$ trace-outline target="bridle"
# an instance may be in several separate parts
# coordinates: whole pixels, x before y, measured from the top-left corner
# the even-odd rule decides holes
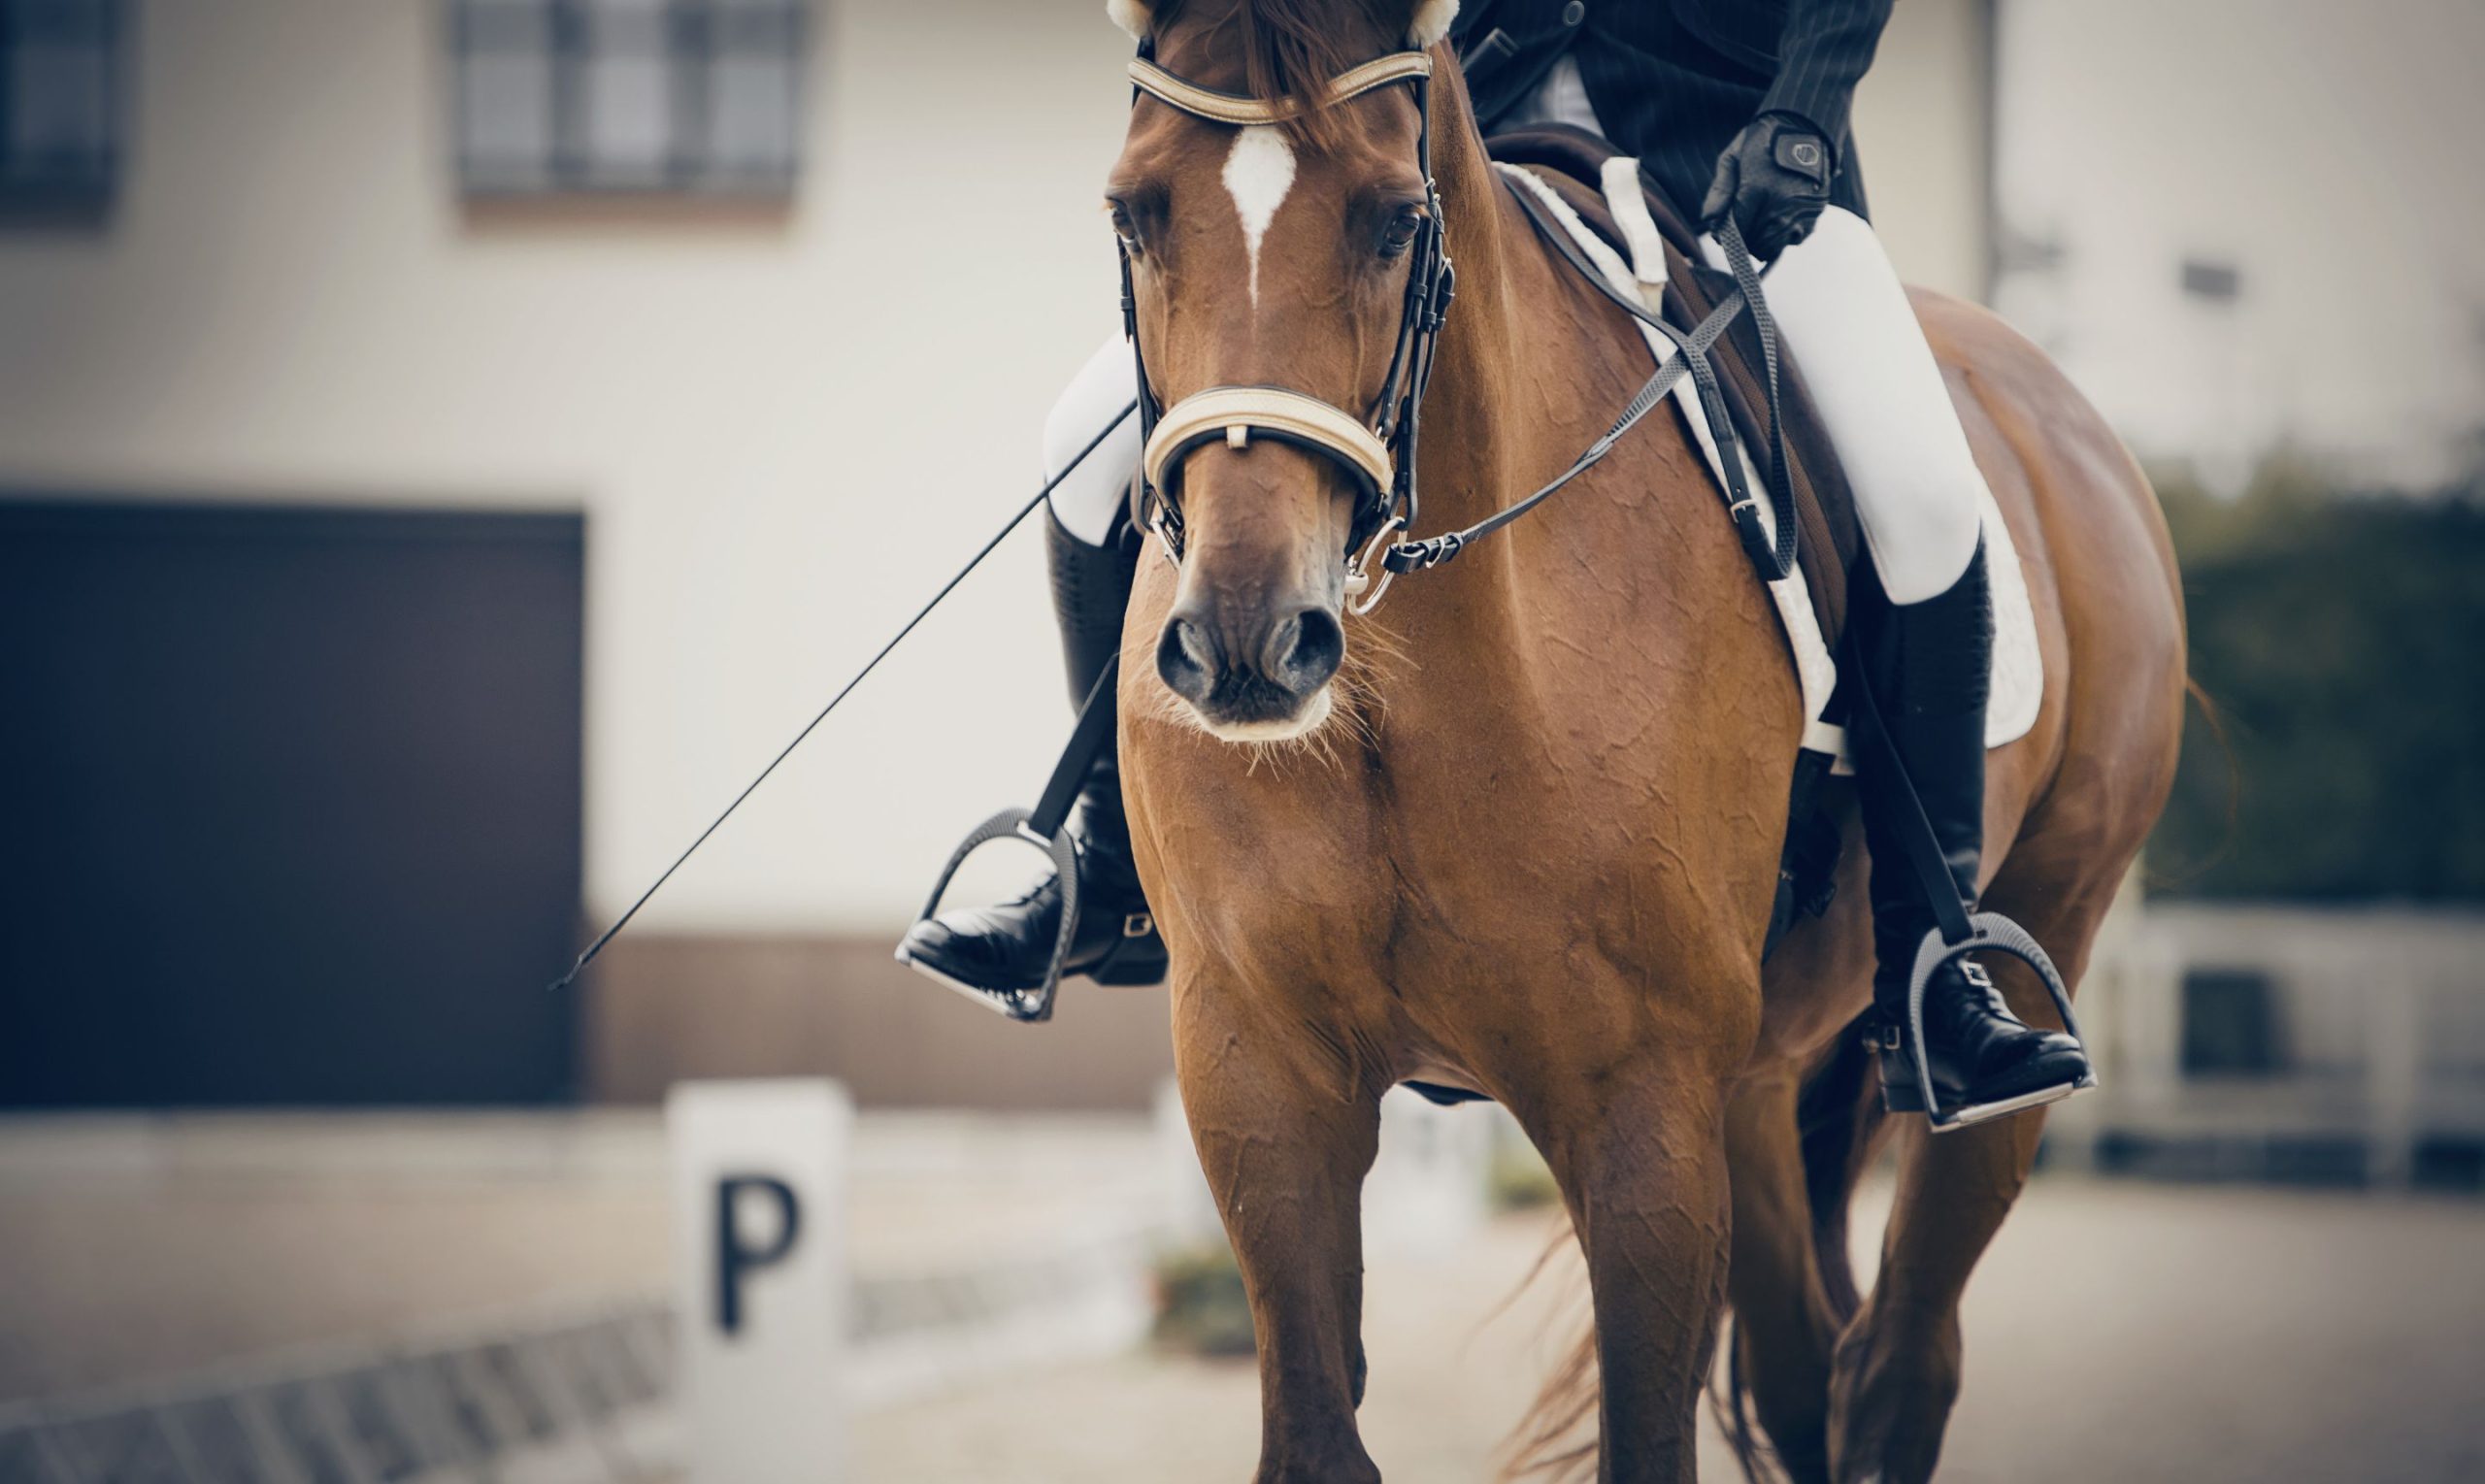
[[[1427,51],[1403,49],[1358,65],[1330,80],[1324,97],[1331,107],[1403,81],[1410,85],[1419,114],[1417,156],[1427,206],[1415,238],[1398,338],[1381,393],[1363,416],[1288,387],[1220,384],[1162,407],[1153,390],[1141,343],[1129,243],[1119,241],[1122,307],[1135,365],[1143,454],[1135,491],[1136,513],[1178,568],[1184,549],[1179,485],[1185,455],[1213,441],[1242,450],[1253,437],[1273,438],[1324,455],[1345,472],[1359,492],[1344,555],[1348,608],[1359,616],[1373,611],[1396,576],[1446,565],[1474,542],[1510,525],[1598,463],[1687,376],[1693,380],[1720,455],[1727,507],[1744,550],[1763,582],[1784,579],[1797,565],[1797,528],[1782,417],[1775,330],[1761,291],[1761,277],[1731,215],[1713,229],[1737,284],[1696,327],[1684,332],[1607,281],[1530,191],[1509,187],[1534,228],[1595,290],[1675,346],[1601,437],[1554,479],[1469,527],[1416,540],[1410,534],[1418,514],[1417,447],[1421,406],[1455,282],[1432,164],[1429,89],[1435,64]],[[1709,353],[1735,317],[1748,312],[1761,348],[1768,446],[1758,494],[1750,488]],[[1128,70],[1136,90],[1205,121],[1236,127],[1280,124],[1302,106],[1294,97],[1266,100],[1206,88],[1157,67],[1145,40]]]
[[[1418,112],[1417,161],[1426,195],[1424,217],[1408,248],[1410,258],[1402,317],[1389,370],[1375,403],[1360,415],[1305,393],[1277,385],[1222,385],[1206,388],[1165,408],[1154,393],[1141,342],[1129,244],[1120,242],[1121,305],[1135,362],[1143,450],[1137,497],[1138,516],[1178,567],[1185,542],[1179,496],[1183,460],[1195,449],[1216,441],[1241,450],[1254,438],[1274,439],[1327,457],[1344,472],[1358,492],[1346,544],[1347,593],[1360,614],[1375,605],[1395,573],[1384,567],[1375,585],[1369,567],[1393,535],[1409,529],[1419,513],[1416,476],[1421,402],[1431,375],[1440,331],[1454,294],[1455,271],[1446,250],[1441,205],[1432,172],[1429,90],[1434,62],[1428,51],[1402,49],[1350,68],[1326,83],[1324,105],[1334,107],[1388,85],[1408,83]],[[1148,42],[1128,69],[1138,96],[1143,92],[1201,120],[1238,128],[1280,124],[1302,109],[1295,98],[1262,99],[1205,88],[1156,66]]]

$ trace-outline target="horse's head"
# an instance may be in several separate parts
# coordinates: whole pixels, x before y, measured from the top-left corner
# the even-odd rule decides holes
[[[1112,16],[1143,38],[1170,92],[1184,84],[1265,101],[1298,100],[1273,123],[1220,122],[1216,99],[1171,103],[1157,89],[1141,94],[1106,195],[1128,261],[1137,333],[1165,437],[1151,441],[1151,476],[1178,526],[1182,557],[1178,586],[1157,648],[1158,674],[1210,733],[1230,741],[1278,741],[1315,730],[1332,712],[1331,682],[1344,656],[1343,605],[1350,544],[1370,537],[1385,511],[1393,444],[1381,437],[1404,388],[1408,275],[1432,248],[1430,197],[1421,161],[1421,87],[1384,84],[1331,102],[1333,81],[1374,58],[1431,45],[1446,28],[1453,0],[1110,0]],[[1273,406],[1256,388],[1280,389]]]

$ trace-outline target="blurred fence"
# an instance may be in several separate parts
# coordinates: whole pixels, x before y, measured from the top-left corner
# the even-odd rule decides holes
[[[590,1484],[669,1477],[678,1462],[670,1403],[673,1385],[671,1322],[662,1303],[645,1303],[529,1329],[470,1336],[423,1346],[330,1350],[270,1365],[220,1369],[209,1378],[149,1389],[121,1389],[68,1402],[21,1404],[0,1413],[0,1480],[37,1484],[392,1484],[491,1478],[514,1484]]]
[[[270,1362],[219,1367],[199,1377],[0,1408],[0,1480],[8,1484],[434,1484],[490,1478],[503,1484],[615,1484],[676,1478],[684,1470],[673,1307],[653,1297],[573,1317],[550,1317],[427,1343],[327,1347]],[[881,1406],[1031,1363],[1125,1349],[1146,1332],[1146,1237],[1135,1229],[980,1267],[855,1280],[845,1392],[859,1406]]]
[[[2473,912],[2190,904],[2121,915],[2081,991],[2080,1015],[2100,1059],[2102,1090],[2055,1109],[2047,1133],[2052,1156],[2102,1171],[2186,1179],[2267,1179],[2297,1183],[2485,1189],[2485,918]]]

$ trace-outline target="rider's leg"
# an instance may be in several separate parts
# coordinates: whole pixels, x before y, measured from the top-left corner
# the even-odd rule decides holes
[[[1984,733],[1994,622],[1980,524],[1984,486],[1943,379],[1902,285],[1869,224],[1833,206],[1805,242],[1787,250],[1766,279],[1766,298],[1845,468],[1878,583],[1859,583],[1850,620],[1865,673],[1898,757],[1932,824],[1961,901],[1976,900],[1983,828]],[[2078,1081],[2089,1070],[2078,1044],[2065,1035],[2030,1028],[2012,1015],[1981,967],[1971,961],[1945,968],[1926,991],[1925,1044],[1944,1107],[1994,1102]],[[1935,915],[1899,841],[1901,795],[1866,762],[1862,784],[1878,963],[1874,999],[1885,1014],[1904,1008],[1911,962]],[[1922,1107],[1911,1062],[1903,1054],[1883,1056],[1884,1081],[1894,1107]]]
[[[1058,400],[1044,429],[1045,478],[1060,475],[1045,520],[1050,584],[1073,705],[1082,704],[1119,646],[1139,545],[1125,514],[1127,485],[1141,454],[1137,416],[1128,416],[1074,468],[1063,469],[1130,405],[1134,365],[1127,343],[1117,336],[1096,353]],[[1155,983],[1164,975],[1164,950],[1146,916],[1122,809],[1116,754],[1110,739],[1082,788],[1069,827],[1078,845],[1081,902],[1078,930],[1064,971],[1114,983]],[[1025,895],[995,907],[955,909],[914,926],[899,948],[901,957],[950,979],[992,991],[1033,988],[1043,981],[1056,940],[1063,904],[1057,883],[1048,877]]]

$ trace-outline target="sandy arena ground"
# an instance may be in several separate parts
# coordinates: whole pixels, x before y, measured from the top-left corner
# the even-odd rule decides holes
[[[1950,1481],[2336,1481],[2340,1484],[2485,1480],[2485,1204],[2052,1180],[2032,1190],[1979,1270],[1966,1309],[1967,1375],[1939,1476]],[[860,1422],[862,1477],[925,1484],[1247,1478],[1257,1446],[1256,1379],[1250,1369],[1135,1356],[914,1404]],[[1494,1312],[1537,1258],[1544,1226],[1510,1217],[1445,1261],[1374,1265],[1368,1283],[1369,1395],[1360,1414],[1368,1445],[1388,1478],[1420,1481],[1487,1479],[1494,1452],[1558,1345],[1545,1332],[1564,1286],[1547,1278],[1497,1318]],[[1704,1457],[1704,1478],[1738,1476],[1712,1431]],[[1876,1221],[1886,1191],[1869,1191]]]
[[[1954,1480],[2485,1480],[2485,1202],[2102,1182],[2051,1176],[2037,1183],[1979,1272],[1967,1306],[1967,1376],[1942,1476]],[[385,1180],[331,1164],[336,1144],[276,1127],[176,1157],[132,1155],[124,1140],[15,1147],[0,1129],[0,1400],[68,1391],[291,1345],[435,1329],[468,1316],[664,1290],[669,1239],[651,1127],[606,1122],[548,1141],[539,1126],[468,1125],[462,1154],[423,1137],[399,1149]],[[1140,1354],[1053,1368],[857,1418],[857,1478],[933,1483],[1082,1484],[1247,1477],[1257,1443],[1256,1382],[1249,1368]],[[1543,1218],[1518,1215],[1438,1257],[1375,1258],[1368,1283],[1366,1438],[1393,1480],[1479,1480],[1563,1336],[1569,1289],[1548,1278],[1497,1314],[1543,1245]],[[1005,1231],[1035,1240],[1104,1204],[1143,1208],[1153,1180],[1144,1128],[887,1129],[867,1124],[856,1175],[856,1260],[874,1270],[983,1249]],[[1868,1186],[1868,1219],[1886,1193]]]

